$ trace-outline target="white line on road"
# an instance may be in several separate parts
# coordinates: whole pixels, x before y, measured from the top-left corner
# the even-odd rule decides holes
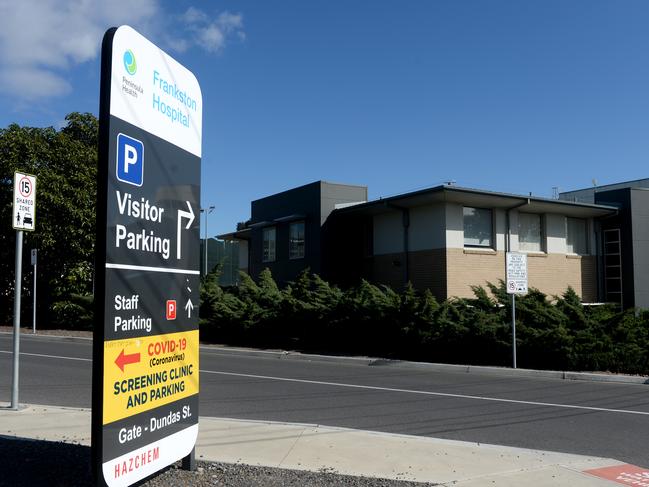
[[[200,370],[201,373],[270,380],[329,386],[381,391],[444,397],[487,401],[508,403],[549,407],[573,409],[603,412],[643,415],[649,416],[649,412],[631,410],[603,408],[587,406],[561,404],[519,400],[488,397],[427,391],[374,386],[342,383],[278,377],[217,371]]]
[[[92,362],[92,359],[73,357],[61,356],[41,354],[30,353],[20,352],[20,355],[47,358],[61,359],[70,360],[83,361]],[[9,354],[13,354],[13,351],[0,351],[0,353]]]
[[[600,412],[616,413],[649,416],[649,412],[632,410],[603,408],[590,406],[585,406],[529,401],[478,396],[427,391],[384,387],[313,380],[279,377],[218,371],[202,370],[201,368],[200,373],[208,374],[239,377],[268,380],[319,385],[334,387],[350,388],[388,392],[392,392],[432,396],[486,401],[506,403],[581,410]],[[92,359],[29,353],[25,353],[21,352],[21,355],[48,358],[72,360],[92,362]],[[12,351],[0,351],[0,353],[12,354]]]

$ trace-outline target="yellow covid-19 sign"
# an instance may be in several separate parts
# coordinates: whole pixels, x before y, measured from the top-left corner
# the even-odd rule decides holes
[[[199,372],[198,367],[199,333],[197,329],[185,332],[129,339],[108,341],[104,343],[104,395],[103,424],[114,422],[196,394],[199,390]]]

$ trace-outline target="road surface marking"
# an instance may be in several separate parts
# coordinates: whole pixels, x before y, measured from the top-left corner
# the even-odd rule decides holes
[[[201,368],[200,373],[208,374],[239,377],[308,384],[357,389],[423,395],[440,397],[455,398],[536,406],[583,410],[590,411],[627,414],[649,416],[649,412],[632,410],[616,409],[553,403],[497,398],[490,397],[416,390],[384,387],[312,380],[280,377],[218,371],[202,370]],[[92,359],[29,353],[20,352],[21,355],[38,357],[92,362]],[[13,354],[13,351],[0,351],[0,353]]]
[[[339,387],[402,393],[454,398],[499,402],[517,404],[584,410],[592,411],[641,415],[649,416],[649,412],[632,410],[614,409],[596,407],[539,402],[468,395],[417,390],[384,387],[354,384],[288,378],[258,375],[216,371],[200,370],[201,373],[249,378],[290,382]]]
[[[73,357],[60,356],[52,355],[40,354],[20,352],[20,355],[39,357],[46,358],[50,358],[70,360],[83,361],[92,362],[92,359]],[[0,353],[13,354],[13,351],[0,351]]]

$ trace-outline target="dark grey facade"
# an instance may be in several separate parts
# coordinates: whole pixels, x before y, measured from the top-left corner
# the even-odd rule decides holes
[[[618,208],[618,213],[599,220],[599,242],[601,246],[600,273],[600,294],[606,302],[619,302],[626,308],[630,307],[649,308],[649,178],[629,182],[562,193],[559,197],[564,200],[600,204]]]
[[[367,201],[367,187],[317,181],[309,184],[253,201],[251,205],[251,220],[246,224],[250,231],[250,242],[249,273],[255,279],[263,269],[269,268],[278,283],[285,283],[295,279],[304,269],[309,268],[312,272],[322,275],[327,268],[325,264],[328,255],[323,251],[327,233],[326,222],[329,215],[336,207]],[[289,254],[289,231],[291,223],[304,222],[304,257],[292,258]],[[264,258],[264,230],[275,228],[275,255],[273,259]]]

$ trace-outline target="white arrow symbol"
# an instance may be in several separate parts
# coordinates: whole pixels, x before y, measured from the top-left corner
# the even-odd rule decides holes
[[[177,212],[177,259],[181,259],[182,254],[181,235],[182,219],[187,217],[188,221],[185,229],[189,229],[195,218],[193,210],[189,202],[186,201],[189,212],[178,209]]]
[[[191,311],[192,311],[194,307],[192,301],[190,300],[188,300],[184,308],[187,312],[188,316],[188,318],[191,318]]]

